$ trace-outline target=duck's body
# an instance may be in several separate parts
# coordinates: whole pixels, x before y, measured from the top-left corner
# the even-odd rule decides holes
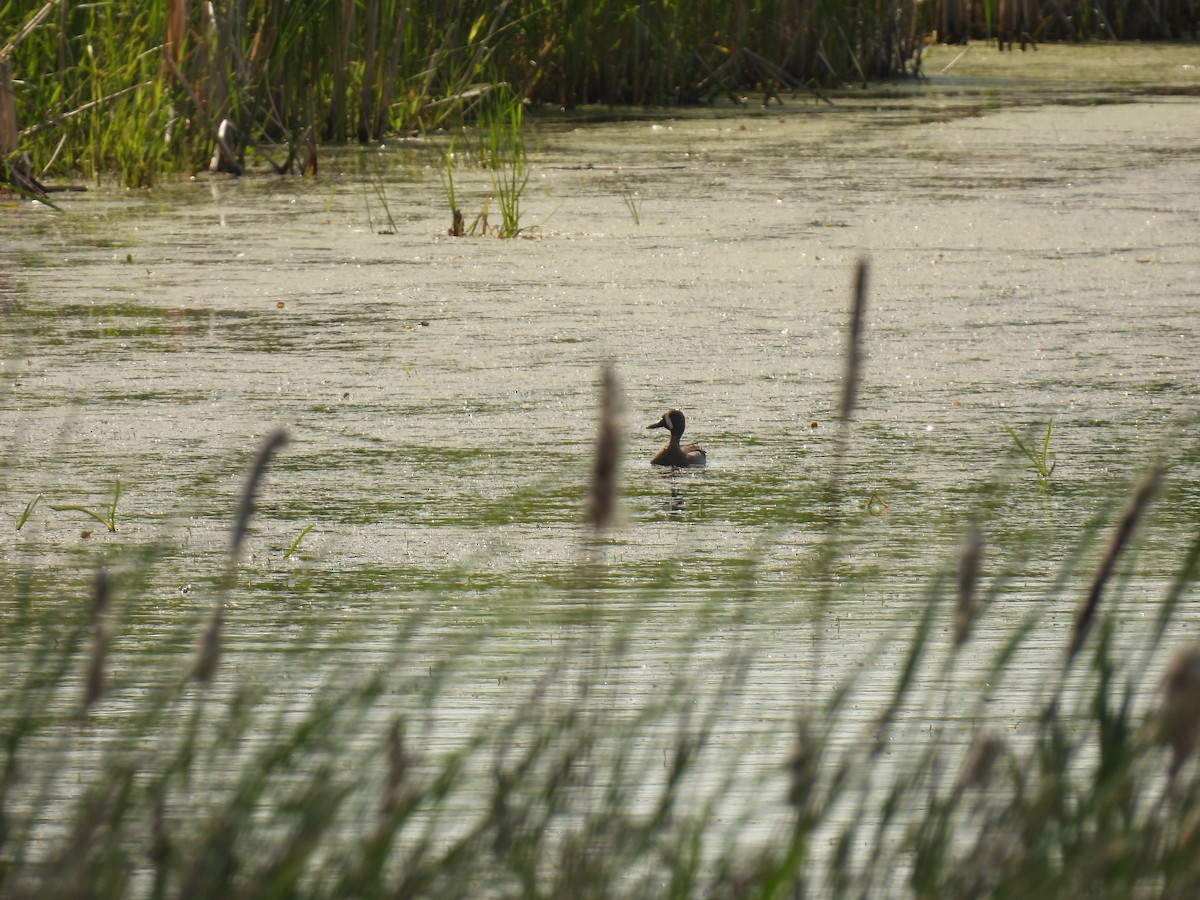
[[[651,460],[651,465],[680,468],[705,466],[706,462],[706,453],[698,444],[681,445],[680,440],[685,430],[686,422],[684,415],[679,409],[669,409],[659,421],[648,426],[647,429],[664,428],[670,432],[669,440]]]

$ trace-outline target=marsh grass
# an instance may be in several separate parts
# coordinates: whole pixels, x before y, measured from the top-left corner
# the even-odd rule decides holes
[[[201,170],[212,155],[221,121],[232,121],[247,148],[288,147],[288,162],[272,169],[291,171],[303,146],[303,171],[315,175],[317,142],[376,141],[396,132],[450,128],[471,120],[480,98],[501,83],[534,106],[651,105],[710,102],[717,97],[778,103],[791,93],[919,72],[920,51],[931,32],[950,40],[993,37],[999,21],[992,2],[979,7],[957,1],[851,4],[817,0],[691,0],[668,4],[464,0],[455,4],[377,0],[339,4],[318,0],[247,0],[237,3],[25,3],[9,0],[0,4],[0,64],[12,67],[13,127],[38,176],[116,177],[127,186],[149,186],[169,172]],[[1197,18],[1188,0],[1167,0],[1148,6],[1132,0],[1107,0],[1103,5],[1067,0],[1036,25],[1039,39],[1196,37]]]
[[[641,210],[644,198],[639,190],[627,181],[622,179],[618,182],[617,191],[623,203],[630,214],[635,225],[641,225]]]
[[[1043,493],[1048,490],[1050,477],[1056,466],[1055,454],[1049,451],[1053,428],[1053,419],[1047,423],[1044,437],[1039,445],[1032,442],[1026,443],[1012,427],[1005,425],[1005,429],[1012,439],[1018,449],[1030,462],[1037,473]]]
[[[29,519],[39,503],[43,498],[43,494],[37,494],[27,503],[17,521],[15,527],[17,531],[21,530]]]
[[[530,178],[530,163],[524,124],[524,103],[506,84],[496,84],[477,96],[473,122],[455,131],[438,155],[435,165],[451,215],[450,236],[457,237],[476,234],[506,238],[517,238],[526,228],[521,221],[521,200]],[[460,203],[459,183],[455,176],[455,166],[465,163],[483,168],[487,173],[491,191],[481,202],[479,213],[468,223]],[[489,223],[489,214],[494,203],[501,220],[495,224]],[[437,140],[426,134],[426,139],[431,145]]]
[[[921,596],[850,665],[836,667],[829,627],[839,603],[872,604],[889,586],[859,583],[841,563],[856,537],[835,503],[814,528],[831,548],[796,580],[785,603],[814,611],[779,629],[780,595],[759,593],[761,559],[747,559],[685,616],[668,614],[663,598],[680,589],[677,560],[630,570],[605,554],[619,511],[619,391],[612,369],[603,372],[596,452],[586,504],[591,550],[562,584],[493,593],[473,626],[451,611],[472,587],[472,573],[454,568],[396,596],[404,610],[385,635],[372,618],[323,636],[301,630],[286,652],[269,654],[238,581],[267,467],[286,448],[282,431],[268,437],[251,463],[233,520],[224,571],[160,633],[138,633],[154,548],[111,559],[93,575],[44,563],[7,571],[11,589],[2,609],[0,895],[16,897],[91,896],[661,896],[684,897],[887,896],[1188,896],[1199,879],[1200,650],[1179,615],[1194,594],[1200,532],[1179,541],[1176,520],[1155,523],[1156,504],[1181,502],[1162,467],[1136,486],[1123,512],[1101,509],[1040,594],[1023,587],[1032,543],[1011,548],[982,521],[969,529],[958,557],[936,563]],[[823,632],[814,666],[832,677],[783,687],[792,721],[766,716],[768,661]],[[865,263],[856,274],[841,410],[845,441],[851,442],[867,289]],[[555,636],[537,653],[513,658],[504,633],[515,627]],[[1143,549],[1166,540],[1172,562],[1138,579]],[[998,485],[979,486],[984,506]],[[511,516],[520,499],[495,504]]]
[[[119,477],[115,479],[112,499],[106,511],[100,511],[78,504],[50,505],[50,509],[59,512],[79,512],[85,514],[104,526],[111,534],[117,531],[116,516],[117,507],[121,494],[121,486]],[[19,523],[18,529],[23,525],[30,514],[38,498],[35,498],[23,513]]]
[[[397,227],[391,211],[381,167],[375,170],[364,182],[364,204],[369,228],[379,234],[384,235],[395,235]],[[371,211],[370,195],[366,193],[368,185],[371,191],[375,196],[382,211],[387,226],[376,227]]]
[[[296,553],[304,539],[315,527],[315,523],[309,523],[302,529],[284,553],[284,558],[290,558]]]
[[[525,141],[523,102],[519,96],[506,89],[490,93],[485,99],[480,114],[479,127],[481,142],[481,156],[487,168],[501,219],[494,233],[501,238],[515,238],[522,232],[520,202],[530,176],[530,166]]]

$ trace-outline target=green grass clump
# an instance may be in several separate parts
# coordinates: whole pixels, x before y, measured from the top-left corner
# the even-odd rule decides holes
[[[1015,430],[1009,426],[1004,426],[1006,430],[1020,451],[1030,462],[1037,473],[1043,492],[1048,489],[1050,477],[1056,466],[1055,455],[1049,451],[1053,427],[1053,420],[1049,420],[1044,437],[1039,446],[1035,445],[1031,446],[1021,439]]]

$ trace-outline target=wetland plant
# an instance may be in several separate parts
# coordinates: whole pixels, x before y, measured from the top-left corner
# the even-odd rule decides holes
[[[515,238],[522,231],[520,203],[530,175],[529,161],[525,141],[523,99],[505,86],[497,90],[490,92],[483,98],[480,115],[481,155],[488,170],[501,221],[494,229],[494,233],[501,238]]]
[[[128,186],[150,185],[166,173],[204,168],[222,120],[232,121],[250,149],[291,142],[294,163],[298,135],[307,150],[304,170],[315,171],[315,142],[374,141],[401,130],[450,127],[466,121],[481,81],[503,82],[532,103],[558,108],[598,104],[643,106],[703,102],[721,94],[739,101],[750,90],[780,101],[779,91],[902,76],[931,31],[956,42],[998,31],[1005,5],[986,0],[982,13],[960,0],[858,4],[803,0],[764,0],[749,7],[739,0],[648,5],[631,1],[582,6],[573,2],[463,0],[451,6],[432,0],[368,0],[341,4],[320,0],[246,0],[236,3],[10,3],[0,3],[0,90],[12,98],[11,115],[0,116],[0,150],[27,154],[33,175],[114,175]],[[1196,30],[1195,8],[1188,0],[1164,0],[1148,12],[1141,0],[1114,0],[1104,15],[1087,0],[1065,0],[1036,28],[1038,39],[1179,38]]]
[[[237,587],[259,483],[284,434],[266,440],[246,478],[231,534],[226,576],[213,582],[214,617],[181,604],[159,634],[146,631],[164,592],[152,581],[161,561],[133,555],[121,571],[54,555],[4,570],[13,590],[0,631],[3,826],[0,832],[0,896],[514,896],[761,897],[1191,896],[1200,880],[1200,652],[1185,617],[1200,563],[1200,531],[1179,540],[1177,516],[1155,522],[1155,505],[1190,501],[1152,471],[1108,535],[1089,527],[1042,594],[1029,594],[1022,557],[1041,560],[1038,540],[997,535],[983,552],[985,525],[971,530],[958,559],[937,562],[920,598],[834,673],[845,652],[815,657],[810,683],[767,689],[785,654],[831,626],[841,604],[857,609],[893,592],[877,570],[855,570],[846,548],[857,534],[831,505],[828,528],[814,536],[833,548],[790,581],[788,603],[760,587],[771,549],[737,567],[682,614],[665,612],[687,581],[681,559],[622,562],[594,552],[552,583],[480,593],[471,573],[453,569],[397,591],[399,614],[385,635],[374,616],[322,643],[330,617],[273,651],[255,614],[262,598],[348,609],[360,596],[355,572],[340,573],[338,590],[309,597],[293,580]],[[599,550],[616,520],[621,445],[615,373],[605,372],[584,532]],[[847,367],[841,415],[848,441],[859,365]],[[481,512],[481,521],[510,522],[519,506],[509,496]],[[536,634],[537,654],[512,655],[512,630]],[[1169,551],[1140,561],[1139,548],[1169,536]],[[1156,575],[1135,586],[1126,575],[1150,561]],[[861,316],[866,270],[859,270],[855,319]],[[1155,615],[1130,614],[1151,591]],[[1061,615],[1064,598],[1075,599],[1073,622]]]
[[[36,495],[27,503],[17,521],[15,530],[20,531],[24,526],[34,511],[36,507],[43,497],[40,493]]]
[[[284,558],[289,559],[298,549],[301,543],[304,539],[314,527],[316,523],[309,523],[303,528],[295,539],[284,553]]]
[[[50,509],[60,512],[71,511],[84,513],[106,527],[108,532],[113,533],[117,532],[116,521],[116,511],[121,492],[120,477],[115,480],[112,500],[106,512],[102,512],[77,504],[57,505],[51,504]],[[21,523],[22,525],[32,510],[27,507],[26,513],[22,516]]]
[[[623,180],[618,182],[618,192],[624,204],[630,213],[635,225],[640,225],[640,214],[643,198],[637,189]]]
[[[463,237],[465,233],[464,228],[464,216],[458,205],[458,201],[454,177],[455,147],[455,140],[452,136],[436,167],[443,190],[451,211],[451,225],[447,233],[453,237]]]
[[[456,152],[457,140],[452,138],[441,155],[436,168],[451,212],[451,223],[447,234],[457,237],[479,233],[504,238],[514,238],[522,233],[520,202],[530,177],[529,158],[525,143],[524,102],[506,85],[500,84],[478,94],[475,158],[488,173],[492,196],[484,198],[479,214],[468,225],[460,205],[454,169],[460,157]],[[494,202],[500,214],[500,223],[489,225],[489,213]]]
[[[364,184],[364,200],[368,222],[368,227],[380,235],[396,235],[396,224],[391,213],[382,171],[381,165],[371,175],[368,179],[371,190],[375,195],[383,211],[386,221],[386,228],[376,229],[371,213],[370,197],[365,192],[367,188]]]
[[[1032,464],[1038,476],[1043,492],[1048,489],[1050,477],[1054,470],[1056,465],[1054,453],[1049,451],[1053,427],[1052,418],[1048,423],[1040,446],[1027,444],[1011,426],[1004,425],[1006,430],[1020,451]]]

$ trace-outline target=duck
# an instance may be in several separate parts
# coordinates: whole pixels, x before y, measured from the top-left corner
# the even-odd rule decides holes
[[[670,432],[670,438],[651,460],[651,465],[682,468],[687,467],[700,467],[706,465],[706,452],[696,443],[681,446],[680,441],[686,426],[686,420],[683,411],[673,408],[666,411],[658,422],[646,426],[647,429],[664,428]]]

